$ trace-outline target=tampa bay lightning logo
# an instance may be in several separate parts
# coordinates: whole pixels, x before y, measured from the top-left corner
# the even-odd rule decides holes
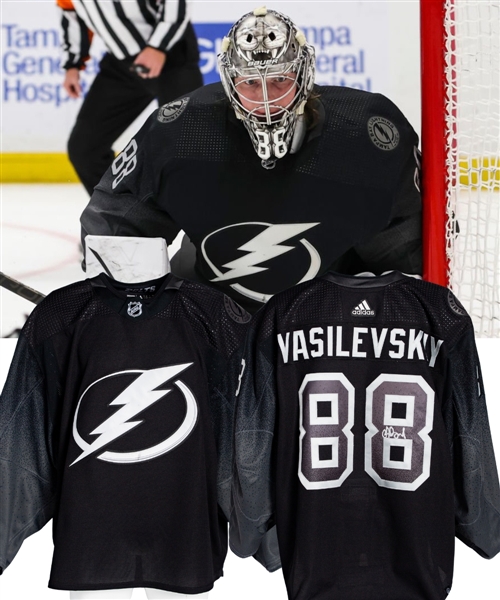
[[[158,403],[165,402],[165,397],[173,390],[164,388],[165,384],[194,363],[185,363],[177,365],[148,370],[132,370],[116,372],[99,379],[86,388],[78,402],[73,421],[73,438],[83,452],[69,465],[72,466],[88,456],[93,455],[104,448],[121,442],[121,449],[107,450],[95,456],[101,460],[113,463],[138,463],[156,458],[172,450],[187,438],[196,425],[198,410],[196,400],[190,389],[178,378],[173,383],[184,398],[183,407],[177,406],[177,421],[174,425],[174,430],[146,431],[140,436],[124,436],[146,421],[155,421],[151,414],[139,420],[135,419],[140,413]],[[110,402],[103,402],[102,398],[107,396],[114,389],[114,399]],[[121,406],[109,417],[109,407]],[[174,411],[173,406],[174,402],[170,401],[169,413]],[[156,416],[156,421],[163,423],[166,419]],[[98,425],[89,426],[97,417]]]
[[[380,149],[386,151],[394,150],[399,145],[400,135],[395,125],[387,119],[375,115],[368,120],[368,131],[371,141]]]
[[[274,224],[261,222],[247,222],[227,226],[211,233],[202,241],[201,250],[214,275],[212,282],[228,282],[231,287],[243,295],[256,301],[265,302],[277,292],[313,278],[318,274],[321,266],[321,259],[317,249],[302,235],[307,231],[321,224],[319,223]]]
[[[189,101],[190,97],[186,97],[181,99],[168,103],[164,105],[159,108],[157,116],[157,120],[163,123],[168,123],[173,121],[177,119],[184,111]]]

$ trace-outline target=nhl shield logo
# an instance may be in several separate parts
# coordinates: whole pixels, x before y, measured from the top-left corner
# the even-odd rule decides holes
[[[127,310],[128,315],[132,317],[138,317],[143,314],[142,313],[142,303],[137,301],[133,301],[135,302],[129,302]]]
[[[166,104],[160,107],[157,117],[157,120],[163,123],[168,123],[177,119],[184,111],[190,99],[189,97],[185,97]]]

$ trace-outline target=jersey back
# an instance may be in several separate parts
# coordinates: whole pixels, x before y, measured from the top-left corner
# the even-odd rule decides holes
[[[269,450],[273,503],[284,575],[290,600],[351,600],[440,600],[446,597],[452,582],[455,533],[482,554],[500,551],[500,496],[477,356],[469,317],[448,290],[396,273],[377,278],[344,278],[331,274],[274,297],[256,327],[254,365],[260,377],[273,382],[254,395],[270,407],[257,425],[245,397],[252,387],[242,387],[236,434],[241,441],[236,457],[244,457],[246,442],[257,444],[268,438],[252,439],[252,430],[267,428],[274,419],[274,438]],[[482,482],[471,472],[472,464],[483,466]],[[489,512],[494,523],[480,517],[482,511]],[[484,486],[485,499],[479,492],[475,485]]]

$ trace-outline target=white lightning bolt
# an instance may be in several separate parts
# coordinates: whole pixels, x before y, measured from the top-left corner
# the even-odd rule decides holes
[[[295,246],[290,246],[278,245],[282,242],[291,238],[319,224],[320,223],[311,223],[307,224],[287,224],[271,225],[251,240],[237,249],[250,253],[224,265],[223,266],[231,270],[211,280],[214,282],[227,280],[254,274],[269,269],[266,267],[257,267],[256,265],[281,255],[293,249]]]
[[[87,456],[106,445],[143,422],[142,420],[129,422],[127,421],[168,394],[172,389],[154,391],[157,388],[194,363],[187,363],[178,365],[149,370],[143,373],[116,398],[109,405],[123,405],[121,409],[116,412],[93,431],[91,435],[101,435],[88,445],[82,453],[70,466],[75,464]]]

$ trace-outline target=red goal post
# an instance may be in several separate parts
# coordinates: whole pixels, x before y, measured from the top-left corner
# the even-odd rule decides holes
[[[422,123],[422,186],[423,204],[424,278],[451,288],[472,316],[477,336],[500,337],[500,4],[494,0],[420,0]]]
[[[446,83],[445,78],[445,40],[444,19],[445,15],[444,0],[420,0],[421,35],[421,84],[422,106],[422,192],[427,196],[423,208],[423,260],[424,267],[423,276],[426,280],[446,286],[449,284],[448,271],[448,261],[446,255],[446,228],[447,216],[446,203],[447,173],[445,168],[446,160],[446,149],[444,141],[446,137],[445,106]]]

